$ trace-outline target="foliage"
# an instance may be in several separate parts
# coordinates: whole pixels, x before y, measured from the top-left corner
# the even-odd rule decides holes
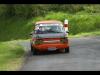
[[[19,44],[18,46],[18,42],[16,40],[14,41],[0,42],[0,71],[9,71],[13,70],[11,71],[18,70],[19,69],[22,63],[23,59],[23,57],[25,53],[23,49]]]

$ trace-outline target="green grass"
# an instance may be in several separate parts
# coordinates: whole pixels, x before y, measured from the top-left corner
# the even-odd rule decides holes
[[[85,37],[91,37],[100,36],[100,31],[94,31],[92,32],[87,32],[81,33],[74,35],[69,35],[69,38],[73,38],[78,37],[76,38]]]
[[[21,66],[23,62],[24,58],[23,57],[25,53],[23,49],[19,44],[18,46],[18,41],[9,41],[5,42],[0,42],[0,71],[13,71],[18,70]]]

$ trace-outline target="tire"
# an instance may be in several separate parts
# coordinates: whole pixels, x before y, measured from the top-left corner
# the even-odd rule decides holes
[[[36,50],[32,45],[31,43],[31,51],[32,55],[37,55],[37,51]]]
[[[65,53],[69,53],[70,52],[69,47],[67,48],[65,48]]]

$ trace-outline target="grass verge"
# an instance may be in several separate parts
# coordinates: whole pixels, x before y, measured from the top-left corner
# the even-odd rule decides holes
[[[69,38],[72,38],[77,37],[75,38],[84,37],[91,37],[100,36],[100,31],[94,31],[92,32],[87,32],[81,33],[74,35],[69,35]]]
[[[19,70],[22,64],[24,59],[24,55],[25,53],[23,49],[19,44],[18,46],[18,41],[8,41],[6,42],[0,42],[0,71],[14,71]]]

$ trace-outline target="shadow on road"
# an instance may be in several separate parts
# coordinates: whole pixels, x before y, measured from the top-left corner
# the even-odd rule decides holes
[[[38,54],[34,55],[30,52],[32,51],[29,51],[28,56],[42,56],[47,55],[45,56],[49,55],[53,55],[57,54],[55,55],[60,54],[65,54],[65,53],[57,51],[52,51],[40,52]]]

